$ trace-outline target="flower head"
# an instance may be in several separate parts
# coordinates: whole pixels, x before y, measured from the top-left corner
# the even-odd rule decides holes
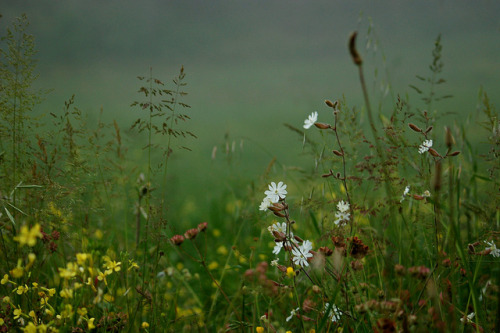
[[[433,143],[433,141],[431,140],[424,140],[422,144],[419,146],[419,150],[418,150],[420,154],[422,154],[426,152],[432,147]]]
[[[312,125],[313,127],[314,123],[318,120],[318,112],[315,111],[310,115],[308,117],[304,122],[304,126],[303,124],[304,129],[309,129]]]
[[[475,313],[473,312],[469,314],[464,318],[462,318],[459,320],[463,323],[473,322],[472,321],[473,317],[474,319]]]
[[[287,193],[286,189],[287,185],[280,181],[277,185],[273,182],[268,186],[269,190],[265,191],[266,197],[270,198],[273,204],[279,201],[279,199],[283,199],[285,198]]]
[[[492,241],[490,242],[485,242],[489,247],[485,249],[491,251],[490,254],[495,257],[500,257],[500,249],[497,248],[495,243]]]
[[[406,196],[409,194],[410,189],[410,185],[409,185],[407,186],[406,186],[402,196],[400,202],[404,201]]]
[[[292,309],[290,313],[290,316],[286,318],[286,320],[287,322],[291,320],[296,314],[299,310],[301,308],[297,307],[296,309]]]
[[[269,197],[265,197],[261,203],[259,207],[259,210],[265,211],[269,208],[268,207],[272,205],[272,199]]]
[[[18,242],[21,246],[26,245],[32,247],[36,244],[37,238],[42,238],[42,236],[40,224],[37,223],[33,228],[29,229],[28,226],[24,225],[20,228],[20,231],[18,235],[14,237],[14,240]]]
[[[331,320],[332,322],[336,322],[340,320],[341,314],[340,310],[335,306],[337,305],[332,304],[331,309],[329,303],[326,303],[325,306],[325,311],[327,311],[330,307],[330,310],[328,314],[328,316]]]
[[[349,211],[350,205],[348,202],[344,202],[343,200],[337,204],[337,208],[340,212],[345,213]]]
[[[311,242],[307,241],[304,242],[304,243],[299,246],[292,249],[293,258],[293,262],[297,265],[301,266],[302,267],[309,266],[308,259],[309,258],[313,256],[313,254],[309,252],[312,248],[312,246]]]

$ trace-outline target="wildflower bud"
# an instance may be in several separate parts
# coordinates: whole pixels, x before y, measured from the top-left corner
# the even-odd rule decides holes
[[[474,254],[475,252],[475,248],[473,244],[468,244],[468,250],[470,254]]]
[[[404,266],[399,264],[396,264],[394,267],[394,268],[396,275],[401,276],[403,276],[406,272],[406,270]]]
[[[452,145],[456,144],[450,129],[447,127],[445,127],[446,135],[445,143],[449,150],[450,148],[451,150]]]
[[[296,221],[295,220],[291,220],[290,223],[290,225],[292,225],[296,223]]]
[[[294,239],[296,239],[299,243],[303,243],[303,239],[296,235],[294,235]]]
[[[433,126],[430,126],[426,129],[425,134],[428,134],[433,128]]]
[[[315,125],[315,126],[320,129],[327,129],[331,128],[331,125],[324,123],[319,123],[317,122],[313,124]]]
[[[340,172],[337,172],[336,177],[338,179],[342,178],[341,177],[341,176]]]
[[[287,267],[283,265],[278,264],[277,267],[281,272],[286,273],[287,271]]]
[[[285,206],[283,204],[279,203],[274,203],[268,207],[268,209],[274,212],[278,212],[281,211],[285,209]]]
[[[337,150],[333,150],[332,152],[336,155],[342,157],[340,156],[344,156],[344,153]]]
[[[184,237],[187,239],[191,239],[190,240],[195,238],[199,232],[199,230],[193,228],[188,230],[184,233]]]
[[[207,228],[208,224],[207,222],[203,222],[198,225],[198,230],[202,232],[205,232]]]
[[[431,148],[429,148],[429,152],[432,156],[437,157],[441,157],[441,156],[435,149]]]
[[[422,131],[419,127],[414,124],[410,123],[409,126],[413,131],[418,132],[422,132]]]
[[[355,65],[359,66],[362,64],[362,60],[358,52],[357,51],[355,43],[357,35],[357,31],[356,31],[352,33],[349,39],[349,49],[352,59],[355,64]]]
[[[333,250],[325,246],[319,248],[319,252],[324,254],[326,256],[331,256],[333,254]]]
[[[285,214],[278,212],[274,211],[276,212],[273,212],[274,215],[280,217],[285,217]],[[267,208],[271,210],[271,207],[269,207]]]
[[[423,196],[415,194],[412,195],[415,200],[423,200],[424,198]]]
[[[462,152],[458,151],[456,151],[447,155],[450,156],[456,156],[460,154]]]
[[[282,232],[281,232],[274,230],[272,231],[274,238],[275,236],[275,241],[280,242],[284,241],[286,239],[286,235]]]
[[[325,100],[326,105],[332,108],[335,108],[337,106],[338,102],[336,102],[338,101],[332,102],[329,100]]]
[[[184,241],[184,237],[181,235],[174,235],[170,240],[170,242],[174,245],[180,246],[183,242]]]

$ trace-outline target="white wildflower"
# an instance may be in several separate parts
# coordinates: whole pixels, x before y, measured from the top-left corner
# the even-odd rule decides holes
[[[269,206],[271,206],[273,202],[272,202],[271,198],[267,197],[265,197],[259,207],[259,210],[265,211],[267,210]]]
[[[315,111],[310,115],[308,117],[304,122],[304,126],[303,124],[304,129],[309,129],[312,125],[313,127],[314,123],[318,120],[318,112]]]
[[[418,150],[420,154],[422,154],[426,152],[432,147],[433,143],[433,141],[431,140],[424,140],[424,142],[419,146],[419,150]]]
[[[292,249],[293,261],[296,265],[303,267],[309,266],[307,259],[313,256],[314,255],[309,252],[312,248],[312,244],[308,241],[306,241],[301,245]]]
[[[495,257],[500,257],[500,249],[497,248],[495,243],[492,241],[490,242],[485,242],[489,247],[485,249],[487,250],[491,250],[490,254]]]
[[[290,316],[286,318],[286,322],[290,321],[296,314],[299,310],[299,306],[298,308],[291,310],[290,315]]]
[[[472,322],[473,317],[474,319],[475,313],[473,312],[469,314],[468,314],[466,318],[462,318],[459,320],[463,323],[467,323]]]
[[[341,313],[339,309],[335,306],[333,303],[330,309],[330,313],[329,311],[328,316],[330,318],[332,322],[337,322],[339,321],[341,317]],[[325,306],[325,312],[327,311],[330,306],[329,303],[326,303]]]
[[[280,181],[277,186],[273,181],[270,185],[268,185],[269,190],[265,191],[266,197],[270,198],[273,204],[277,202],[281,199],[285,198],[287,193],[286,189],[287,185]]]

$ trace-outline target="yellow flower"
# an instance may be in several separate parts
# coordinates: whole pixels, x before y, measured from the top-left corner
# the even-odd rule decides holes
[[[138,264],[133,261],[134,260],[129,260],[129,265],[128,270],[130,270],[134,268],[136,269],[140,269],[139,268]]]
[[[52,288],[48,290],[49,292],[49,296],[51,297],[55,295],[56,293],[56,289],[54,288]]]
[[[110,294],[108,293],[104,295],[104,300],[107,302],[112,303],[114,301],[114,297]]]
[[[0,325],[1,327],[4,323],[4,319],[2,318],[0,318]]]
[[[25,332],[32,333],[36,333],[37,331],[37,327],[31,322],[29,322],[27,326],[22,330]]]
[[[9,275],[7,274],[5,274],[3,278],[1,280],[1,284],[3,285],[9,282]]]
[[[19,278],[23,276],[24,272],[23,268],[18,266],[19,267],[16,267],[9,272],[13,278]]]
[[[259,326],[260,327],[256,327],[256,332],[259,333],[263,333],[264,332],[264,328]]]
[[[142,328],[145,329],[149,327],[149,323],[147,322],[143,322],[141,325]]]
[[[36,315],[34,311],[32,309],[29,313],[30,314],[28,315],[34,319],[36,319]]]
[[[84,253],[77,253],[76,256],[78,265],[85,265],[86,260],[89,259],[90,259],[90,254]]]
[[[22,314],[22,310],[20,309],[15,309],[13,312],[14,316],[14,320],[18,319]]]
[[[63,298],[73,298],[73,291],[72,289],[64,288],[64,289],[60,291],[60,296]]]
[[[88,329],[91,330],[95,328],[97,327],[95,326],[94,323],[95,318],[90,318],[88,321]]]
[[[291,267],[287,267],[287,273],[286,271],[287,276],[291,277],[295,276],[295,272],[293,268]]]
[[[33,288],[38,288],[38,283],[34,282],[32,284]]]
[[[14,237],[14,240],[18,242],[21,246],[26,245],[32,247],[36,244],[37,238],[42,238],[42,234],[40,230],[40,226],[37,222],[34,227],[30,229],[25,225],[22,226],[17,236]]]
[[[87,314],[87,310],[84,306],[83,308],[79,308],[77,309],[77,313],[81,316],[85,316]]]
[[[6,303],[10,303],[11,299],[10,301],[10,297],[6,296],[3,298],[3,302]]]
[[[110,261],[105,264],[105,265],[107,269],[106,272],[107,275],[110,275],[113,271],[117,272],[121,270],[121,266],[120,268],[121,262],[111,261]]]
[[[70,262],[66,264],[66,268],[58,268],[60,277],[66,279],[70,279],[76,276],[78,270],[78,266],[77,264],[73,262]]]
[[[21,285],[16,289],[15,289],[18,295],[22,295],[22,294],[27,292],[29,289],[27,285],[23,286]]]
[[[218,268],[219,264],[215,261],[211,262],[208,266],[209,271],[210,270],[214,270],[214,269]]]

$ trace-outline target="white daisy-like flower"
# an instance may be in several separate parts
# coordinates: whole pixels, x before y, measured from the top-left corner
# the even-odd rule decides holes
[[[293,259],[292,259],[295,264],[300,266],[303,267],[309,266],[307,259],[313,256],[313,254],[309,253],[310,250],[309,245],[310,243],[304,246],[305,241],[303,244],[297,247],[294,247],[292,250]]]
[[[272,202],[272,203],[276,203],[281,199],[279,198],[283,199],[285,198],[287,193],[286,189],[287,185],[280,181],[277,186],[273,181],[270,185],[268,185],[269,190],[265,191],[266,197],[270,198]]]
[[[259,210],[265,211],[267,210],[269,206],[271,206],[273,202],[272,202],[271,198],[267,197],[265,197],[259,207]]]
[[[283,247],[283,242],[276,242],[272,252],[273,254],[278,255],[279,253]]]
[[[337,208],[340,212],[344,213],[349,211],[350,205],[348,202],[344,202],[343,200],[339,202],[338,201]]]
[[[302,246],[302,250],[306,253],[308,253],[311,249],[312,251],[313,245],[312,247],[312,242],[308,241],[310,240],[306,240],[300,245]]]
[[[333,304],[330,309],[330,313],[329,311],[328,316],[330,318],[332,322],[335,322],[340,321],[341,316],[342,314],[340,310]],[[329,303],[326,303],[325,306],[325,312],[328,311],[329,306],[330,307]]]
[[[410,185],[409,185],[407,186],[406,186],[402,196],[400,202],[403,202],[405,198],[409,193],[410,189]]]
[[[460,320],[463,324],[464,323],[472,322],[473,317],[474,319],[475,313],[473,312],[469,314],[468,314],[466,318],[465,320],[465,318],[461,318]]]
[[[433,143],[433,141],[431,140],[424,140],[422,144],[419,146],[419,150],[418,150],[420,154],[422,154],[426,152],[432,147]]]
[[[487,250],[491,250],[490,254],[495,257],[500,257],[500,249],[497,248],[495,243],[492,241],[490,242],[485,242],[489,247],[485,249]]]
[[[268,230],[274,237],[273,233],[274,231],[281,232],[285,234],[286,234],[287,230],[287,227],[286,222],[282,222],[282,223],[277,222],[272,225],[268,227]]]
[[[318,112],[315,111],[310,115],[308,117],[304,122],[304,126],[303,124],[304,129],[309,129],[312,125],[313,127],[314,123],[318,120]]]
[[[338,226],[349,221],[350,219],[350,213],[348,212],[340,212],[340,211],[335,213],[335,217],[338,219],[334,221],[334,223],[337,227]]]
[[[295,309],[291,310],[290,315],[290,316],[286,318],[286,322],[290,321],[296,314],[299,310],[299,307],[298,307]]]
[[[275,258],[277,259],[271,261],[271,266],[278,266],[278,264],[279,258]]]

